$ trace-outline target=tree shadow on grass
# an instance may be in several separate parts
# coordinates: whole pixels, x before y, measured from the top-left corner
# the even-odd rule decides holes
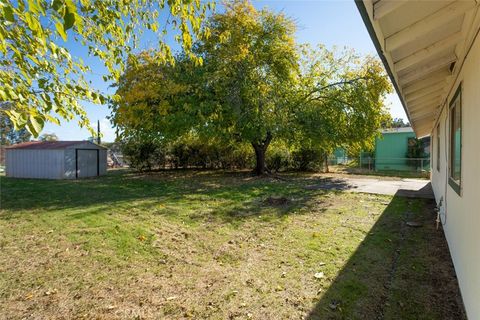
[[[112,208],[122,208],[132,215],[139,214],[139,210],[145,213],[174,216],[183,214],[190,220],[222,219],[227,222],[239,222],[243,219],[256,216],[263,212],[276,213],[272,216],[286,215],[312,203],[313,197],[325,191],[315,189],[309,190],[304,188],[306,181],[304,176],[290,177],[289,181],[276,180],[268,177],[256,177],[246,172],[235,172],[186,170],[184,171],[169,171],[144,174],[121,171],[117,171],[95,179],[71,180],[44,180],[1,178],[2,191],[0,195],[2,213],[0,219],[13,219],[27,210],[40,214],[54,210],[74,209],[76,212],[69,212],[69,218],[78,219],[107,212],[111,214]],[[263,202],[268,197],[273,195],[286,196],[289,203],[281,206],[269,206]],[[213,207],[204,209],[207,204]]]
[[[202,187],[202,182],[198,180],[192,181],[193,171],[189,174],[179,172],[164,174],[153,175],[124,171],[114,171],[105,176],[92,179],[70,180],[17,179],[5,177],[1,177],[1,208],[12,211],[30,209],[62,209],[79,207],[138,199],[177,196],[194,192]],[[214,185],[204,186],[213,189]]]
[[[314,184],[310,184],[306,186],[305,187],[306,190],[327,190],[344,191],[354,189],[358,187],[352,184],[351,184],[345,179],[330,177],[320,177],[314,180],[313,179]]]
[[[432,200],[407,198],[396,195],[388,205],[362,242],[330,284],[316,305],[307,316],[307,320],[333,319],[466,319],[461,300],[459,290],[447,244],[442,229],[436,230],[434,222],[435,216],[433,212],[434,204]],[[406,224],[409,220],[421,223],[421,227],[411,227]]]

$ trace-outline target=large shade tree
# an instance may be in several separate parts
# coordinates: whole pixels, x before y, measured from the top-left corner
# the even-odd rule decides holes
[[[236,1],[228,4],[224,13],[214,15],[208,22],[211,33],[210,38],[199,42],[195,50],[204,60],[199,77],[195,77],[196,89],[200,94],[200,112],[204,120],[199,129],[211,134],[250,143],[255,151],[256,161],[255,171],[259,174],[265,173],[265,154],[272,140],[283,135],[289,120],[291,94],[296,85],[298,72],[298,57],[294,38],[295,24],[283,14],[277,14],[267,10],[257,11],[250,3],[243,1]]]
[[[203,117],[200,126],[212,134],[251,143],[256,155],[256,174],[265,173],[265,154],[273,139],[289,140],[293,144],[321,149],[327,155],[340,146],[355,148],[367,147],[372,144],[382,121],[387,113],[384,107],[384,96],[392,89],[380,62],[369,56],[361,58],[352,50],[328,50],[322,46],[313,50],[308,45],[296,46],[294,38],[295,24],[281,13],[277,14],[266,10],[257,11],[247,1],[235,1],[228,5],[225,13],[214,15],[207,24],[212,36],[198,44],[195,50],[205,60],[198,77],[193,77],[200,98],[198,106]]]
[[[158,39],[157,62],[162,63],[172,60],[172,54],[164,38],[167,31],[174,32],[185,53],[197,63],[202,62],[190,52],[196,37],[202,36],[208,29],[202,28],[201,23],[211,3],[198,0],[19,0],[15,1],[0,1],[0,84],[0,102],[9,102],[10,108],[0,110],[4,117],[6,114],[18,130],[25,127],[36,137],[47,121],[59,124],[61,120],[77,119],[80,126],[85,126],[93,133],[86,113],[82,106],[85,101],[100,104],[105,103],[107,98],[102,92],[94,88],[86,76],[92,71],[89,64],[83,61],[81,55],[73,54],[72,48],[79,47],[89,56],[96,57],[107,70],[103,76],[105,81],[116,81],[124,71],[127,59],[133,62],[142,32],[148,30],[150,38]]]
[[[384,116],[383,97],[391,88],[379,61],[370,57],[361,59],[351,51],[338,53],[321,47],[314,50],[307,46],[298,47],[294,41],[295,24],[283,15],[264,10],[258,11],[246,1],[236,1],[226,4],[224,12],[213,15],[207,22],[209,37],[197,42],[193,47],[193,52],[204,61],[202,65],[194,64],[182,54],[176,57],[175,64],[159,66],[152,61],[152,53],[145,53],[141,56],[142,64],[131,65],[118,83],[117,95],[121,98],[112,105],[114,122],[123,138],[145,136],[149,139],[167,139],[193,132],[197,135],[214,138],[227,143],[248,143],[253,147],[256,157],[255,173],[262,174],[267,170],[265,163],[265,155],[272,141],[276,139],[286,141],[298,147],[319,147],[326,155],[338,146],[362,146],[372,142]]]
[[[233,141],[250,143],[254,149],[257,159],[256,171],[260,174],[265,171],[265,153],[272,139],[282,134],[288,120],[288,96],[295,85],[297,73],[297,54],[294,38],[295,25],[282,14],[275,14],[267,10],[258,11],[248,2],[235,1],[225,4],[225,12],[213,15],[208,21],[207,26],[209,33],[208,38],[195,44],[193,52],[204,61],[202,65],[194,64],[184,53],[178,56],[174,65],[157,66],[152,62],[152,53],[143,53],[140,58],[144,64],[131,66],[118,83],[117,95],[121,97],[120,102],[112,104],[113,120],[123,137],[141,136],[150,138],[166,138],[194,130],[196,134],[206,137],[219,138],[225,143]]]
[[[390,117],[384,103],[385,95],[391,92],[392,88],[380,62],[372,56],[360,57],[352,50],[329,50],[322,46],[314,48],[307,45],[302,47],[300,81],[296,104],[294,108],[294,120],[291,127],[295,128],[292,143],[306,145],[310,148],[318,148],[324,155],[325,160],[337,147],[343,147],[352,151],[371,148],[382,124]]]

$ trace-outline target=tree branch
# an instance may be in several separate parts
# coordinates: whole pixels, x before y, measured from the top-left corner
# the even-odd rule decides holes
[[[301,100],[295,107],[296,107],[302,103],[309,101],[317,100],[321,100],[318,98],[328,98],[325,96],[318,96],[320,97],[310,99],[310,97],[314,94],[329,88],[342,85],[350,85],[358,81],[363,80],[369,80],[369,78],[367,77],[358,77],[353,79],[344,81],[340,81],[333,83],[327,85],[322,87],[318,87],[314,89],[304,96]],[[350,105],[348,103],[337,100],[336,101],[344,103],[348,105]]]
[[[367,77],[359,77],[357,78],[345,81],[340,81],[330,84],[327,85],[323,87],[317,89],[319,90],[316,91],[319,91],[332,87],[340,85],[348,84],[352,84],[360,80],[369,80],[369,78]]]

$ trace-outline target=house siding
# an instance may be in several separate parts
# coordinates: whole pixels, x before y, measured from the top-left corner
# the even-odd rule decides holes
[[[480,209],[479,205],[480,191],[480,169],[479,165],[480,155],[479,141],[480,137],[479,125],[480,121],[480,40],[478,37],[466,59],[457,79],[449,91],[449,95],[439,118],[440,130],[440,171],[437,171],[435,162],[432,171],[432,185],[438,205],[443,198],[440,213],[443,226],[454,264],[467,314],[470,319],[480,319],[480,248],[480,233],[478,229],[480,225]],[[462,89],[462,141],[461,158],[462,166],[460,195],[448,184],[449,144],[449,105],[459,85]],[[436,130],[432,131],[432,141],[436,141]],[[434,145],[431,151],[437,152],[438,145]]]

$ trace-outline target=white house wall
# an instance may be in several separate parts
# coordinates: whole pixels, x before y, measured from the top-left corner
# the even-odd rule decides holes
[[[432,183],[437,203],[443,198],[443,204],[441,208],[441,217],[451,254],[454,264],[467,314],[470,319],[480,319],[480,180],[480,36],[478,36],[456,80],[450,89],[448,98],[439,118],[440,128],[440,146],[441,150],[440,171],[436,170],[437,135],[434,127],[432,134],[433,149],[432,178]],[[462,85],[462,142],[461,193],[459,196],[448,184],[448,152],[449,122],[448,116],[449,104],[459,85]]]
[[[6,175],[10,177],[23,178],[57,179],[62,179],[64,170],[64,154],[63,150],[49,150],[15,149],[7,149],[6,154]]]

